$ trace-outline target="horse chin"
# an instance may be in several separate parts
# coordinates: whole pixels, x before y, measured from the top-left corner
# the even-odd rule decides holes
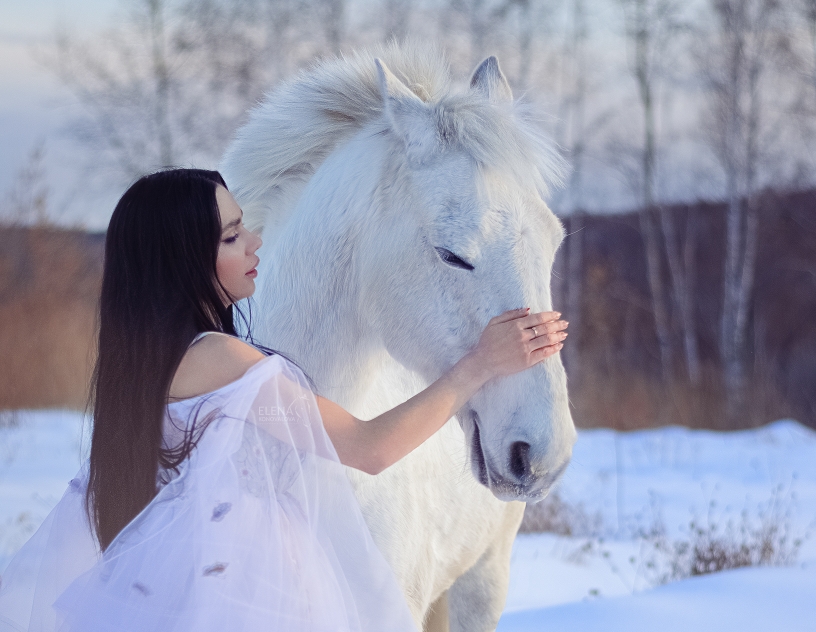
[[[537,502],[546,497],[551,489],[550,485],[543,484],[535,485],[523,485],[509,481],[497,473],[489,472],[487,476],[489,482],[486,486],[497,499],[507,502],[512,501]]]

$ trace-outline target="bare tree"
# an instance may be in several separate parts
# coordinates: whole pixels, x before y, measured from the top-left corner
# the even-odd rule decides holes
[[[686,285],[672,219],[656,200],[657,141],[656,84],[661,77],[670,40],[677,33],[679,5],[676,0],[621,0],[626,19],[626,35],[632,51],[631,71],[636,83],[643,117],[643,138],[640,153],[641,175],[640,223],[645,249],[648,278],[664,383],[669,383],[673,369],[673,351],[670,313],[668,309],[668,294],[662,270],[661,242],[665,243],[673,285],[683,300],[679,303],[684,306],[688,301],[686,295]],[[693,323],[683,319],[683,325],[688,339],[685,348],[693,351],[687,358],[689,374],[696,377],[699,371],[693,333]],[[664,234],[661,241],[661,228]]]
[[[621,0],[626,18],[626,34],[633,53],[630,69],[636,85],[643,118],[643,136],[640,150],[641,226],[646,254],[647,271],[664,382],[671,378],[674,358],[672,339],[672,317],[667,305],[671,296],[679,317],[683,341],[683,352],[687,374],[691,382],[696,384],[700,377],[700,365],[694,309],[693,264],[688,253],[693,252],[694,218],[689,216],[684,251],[681,246],[673,216],[657,198],[656,183],[659,156],[657,99],[656,92],[670,80],[671,70],[678,58],[675,46],[679,36],[685,30],[680,18],[682,4],[676,0]],[[670,283],[667,288],[662,270],[661,245],[665,247]]]
[[[55,54],[51,60],[52,67],[73,92],[84,107],[87,115],[75,128],[79,136],[93,151],[97,163],[113,165],[127,180],[157,166],[172,164],[182,148],[177,137],[180,85],[178,72],[179,61],[170,47],[167,29],[168,0],[139,0],[133,4],[126,27],[109,31],[93,42],[82,42],[67,33],[58,33]]]
[[[312,7],[324,32],[327,44],[328,52],[333,53],[338,53],[346,40],[346,17],[347,11],[346,0],[320,0],[313,3]]]
[[[565,42],[563,74],[564,92],[559,109],[559,117],[563,124],[560,134],[562,146],[567,147],[572,169],[568,185],[560,202],[562,211],[566,214],[565,221],[567,235],[564,243],[563,264],[564,284],[564,307],[571,324],[572,340],[565,354],[565,362],[569,370],[571,380],[580,384],[581,374],[578,358],[582,323],[582,305],[584,265],[583,246],[584,235],[583,231],[585,203],[583,198],[586,150],[586,109],[588,72],[587,63],[587,44],[589,36],[587,13],[584,0],[572,0],[569,13],[570,25]]]
[[[442,30],[449,39],[447,43],[456,57],[457,48],[462,49],[458,55],[467,60],[467,64],[472,68],[490,54],[502,56],[504,66],[511,67],[509,56],[522,54],[527,56],[526,64],[531,62],[530,54],[534,42],[530,24],[520,20],[518,33],[511,28],[512,18],[515,14],[526,15],[529,19],[535,14],[534,10],[542,4],[549,5],[549,0],[543,3],[530,0],[448,0],[447,4],[441,5],[438,9]],[[460,33],[459,37],[450,38],[454,33]],[[529,75],[529,65],[523,72]]]
[[[37,143],[32,149],[26,162],[16,175],[4,203],[3,222],[10,224],[45,226],[51,224],[48,210],[49,202],[49,191],[44,163],[45,157],[45,147],[43,143]]]
[[[816,0],[801,0],[800,10],[809,31],[811,48],[812,62],[810,77],[814,89],[813,97],[815,110],[816,108]]]
[[[716,30],[709,46],[701,57],[702,68],[708,88],[710,138],[725,175],[728,208],[727,213],[722,317],[720,323],[720,350],[728,398],[728,415],[733,418],[743,413],[746,372],[745,348],[755,273],[758,223],[758,170],[766,148],[762,146],[767,114],[764,101],[765,83],[774,66],[780,41],[786,34],[781,24],[782,8],[778,0],[713,0],[711,4],[716,21]]]
[[[530,86],[535,66],[541,63],[542,57],[547,58],[546,50],[542,50],[541,44],[550,41],[558,41],[558,34],[550,26],[556,21],[552,18],[563,4],[563,0],[504,0],[494,7],[492,18],[495,26],[503,26],[505,31],[504,36],[507,40],[507,49],[515,58],[515,72],[511,74],[512,83],[522,88],[526,88]],[[558,46],[549,46],[549,52],[555,52]]]
[[[115,28],[85,42],[66,32],[58,35],[51,66],[84,106],[85,116],[75,125],[75,132],[91,151],[96,165],[107,165],[126,181],[158,167],[178,163],[214,166],[248,109],[278,80],[327,50],[335,50],[343,40],[343,0],[129,0],[127,17]],[[314,30],[315,19],[324,29]]]
[[[393,37],[400,41],[404,40],[410,30],[410,18],[415,9],[415,0],[384,0],[383,12],[384,12],[383,20],[384,34],[388,37]]]

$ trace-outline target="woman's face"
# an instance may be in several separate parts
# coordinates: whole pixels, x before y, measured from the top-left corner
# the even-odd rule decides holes
[[[261,238],[243,227],[242,218],[243,212],[227,189],[220,185],[216,186],[216,198],[220,216],[222,231],[217,257],[216,268],[219,280],[235,301],[251,296],[255,290],[256,265],[260,262],[255,252],[262,244]],[[233,302],[221,294],[226,306]]]

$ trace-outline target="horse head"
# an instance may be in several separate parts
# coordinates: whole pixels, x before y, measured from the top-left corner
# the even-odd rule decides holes
[[[489,57],[474,71],[468,91],[430,102],[398,78],[379,58],[376,62],[383,108],[380,133],[386,137],[387,147],[368,230],[369,244],[361,244],[360,273],[365,280],[362,301],[387,351],[402,364],[432,381],[473,347],[490,318],[506,310],[529,305],[532,311],[552,310],[550,280],[555,253],[565,234],[559,221],[543,200],[547,183],[557,176],[558,160],[532,122],[523,104],[514,103],[512,92],[494,57]],[[457,416],[468,441],[470,466],[475,477],[502,500],[537,500],[544,496],[567,466],[576,434],[569,410],[565,370],[557,354],[521,373],[488,382]]]

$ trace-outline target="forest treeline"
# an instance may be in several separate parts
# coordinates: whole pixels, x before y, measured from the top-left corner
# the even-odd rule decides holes
[[[757,426],[787,416],[816,427],[816,190],[787,194],[766,191],[760,196],[757,276],[749,323],[752,335],[746,348],[747,383],[745,407],[740,415],[728,417],[719,341],[719,318],[722,308],[722,246],[727,214],[725,202],[670,206],[667,210],[683,231],[682,249],[691,254],[690,288],[694,318],[692,332],[685,331],[676,307],[666,306],[671,316],[671,374],[664,380],[656,335],[638,213],[579,216],[580,230],[568,236],[558,256],[555,274],[561,276],[569,245],[581,238],[583,251],[579,305],[566,307],[565,286],[554,277],[555,305],[570,322],[570,337],[564,351],[574,418],[579,427],[610,427],[627,430],[669,424],[724,430]],[[92,364],[95,309],[101,280],[104,234],[43,227],[0,227],[0,404],[0,408],[83,407]],[[699,355],[698,375],[689,374],[685,338],[691,337]]]
[[[755,284],[748,310],[747,330],[751,332],[744,347],[745,389],[740,408],[730,412],[721,340],[724,234],[727,229],[728,204],[699,202],[663,208],[679,229],[677,249],[683,251],[688,293],[665,296],[668,317],[669,375],[663,374],[664,359],[657,336],[639,213],[576,216],[576,230],[567,237],[558,258],[554,283],[556,304],[570,322],[570,337],[564,351],[576,424],[587,427],[600,426],[629,429],[669,423],[716,430],[752,427],[788,416],[816,428],[816,189],[783,194],[767,190],[757,197],[758,241]],[[569,250],[581,239],[582,267],[571,276],[573,288],[565,287],[563,272]],[[670,286],[669,265],[664,251],[659,265],[665,285]],[[681,314],[686,300],[692,317],[686,321]],[[570,291],[578,295],[570,304]]]

